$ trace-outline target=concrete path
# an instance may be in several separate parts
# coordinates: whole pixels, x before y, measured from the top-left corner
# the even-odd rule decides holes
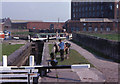
[[[76,50],[77,51],[83,56],[91,63],[100,71],[103,73],[106,79],[106,82],[118,82],[118,74],[119,76],[118,71],[118,63],[113,62],[102,58],[98,57],[91,53],[79,46],[72,42],[68,41],[69,42],[70,42],[72,46],[71,47],[71,48]]]
[[[41,78],[41,82],[81,82],[81,80],[80,80],[78,75],[70,69],[60,69],[54,70],[56,69],[51,69],[51,72],[46,75],[48,76]]]
[[[44,43],[43,52],[42,56],[42,60],[41,65],[47,65],[47,61],[46,60],[50,59],[49,52],[49,50],[48,43]]]

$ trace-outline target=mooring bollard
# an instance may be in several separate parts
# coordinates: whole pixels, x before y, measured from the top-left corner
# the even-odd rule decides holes
[[[3,55],[3,67],[7,67],[7,55]]]
[[[32,54],[29,58],[29,66],[34,66],[34,56]]]

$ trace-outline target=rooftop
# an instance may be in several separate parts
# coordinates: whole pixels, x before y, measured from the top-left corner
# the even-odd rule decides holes
[[[114,20],[113,19],[103,18],[82,18],[81,17],[80,22],[113,22]]]

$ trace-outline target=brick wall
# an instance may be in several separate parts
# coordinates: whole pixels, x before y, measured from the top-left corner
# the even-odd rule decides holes
[[[63,29],[63,27],[64,23],[59,23],[59,24],[56,22],[28,22],[27,24],[27,28],[30,29],[34,29],[32,28],[37,29],[43,30],[50,29],[50,25],[53,24],[54,25],[54,29]]]
[[[67,32],[80,31],[91,32],[114,32],[118,30],[116,30],[117,28],[116,27],[116,23],[114,22],[86,22],[74,21],[70,20],[70,21],[65,23],[66,26],[65,26],[67,30]],[[89,27],[93,28],[90,30],[92,31],[89,31]],[[107,30],[107,28],[110,28],[110,30],[108,31]],[[97,29],[97,30],[94,29],[98,28]],[[84,29],[85,27],[85,31]],[[102,31],[101,29],[102,27]]]
[[[79,42],[83,45],[91,48],[94,49],[99,52],[104,54],[104,55],[108,56],[117,61],[119,60],[119,58],[120,54],[118,50],[118,46],[120,42],[112,41],[104,39],[99,38],[97,37],[85,35],[76,33],[73,33],[73,39],[74,41]]]

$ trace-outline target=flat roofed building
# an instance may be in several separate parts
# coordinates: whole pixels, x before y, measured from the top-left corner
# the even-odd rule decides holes
[[[109,2],[111,1],[106,2],[102,0],[91,0],[91,3],[90,0],[72,0],[71,5],[71,20],[66,21],[64,27],[67,31],[68,32],[79,31],[96,32],[118,32],[118,27],[120,24],[118,26],[118,16],[117,11],[120,10],[119,8],[117,8],[118,1],[116,0]]]
[[[116,9],[116,3],[114,2],[97,2],[98,1],[96,0],[96,2],[75,2],[71,2],[71,20],[80,20],[80,18],[104,18],[115,19],[116,17],[116,13],[115,15]]]
[[[27,29],[27,22],[29,21],[23,20],[12,20],[12,29]]]
[[[66,21],[64,27],[66,30],[66,31],[70,33],[76,31],[91,32],[106,32],[117,31],[115,27],[117,25],[114,21],[110,20],[105,19],[107,18],[98,20],[96,19],[92,19],[88,18],[90,19],[81,19],[80,21],[70,20]]]
[[[36,22],[32,21],[27,23],[27,28],[30,29],[35,30],[39,30],[46,31],[46,29],[49,33],[49,31],[52,32],[56,32],[57,31],[62,32],[63,30],[63,28],[64,22],[58,22],[60,23],[56,22]]]

